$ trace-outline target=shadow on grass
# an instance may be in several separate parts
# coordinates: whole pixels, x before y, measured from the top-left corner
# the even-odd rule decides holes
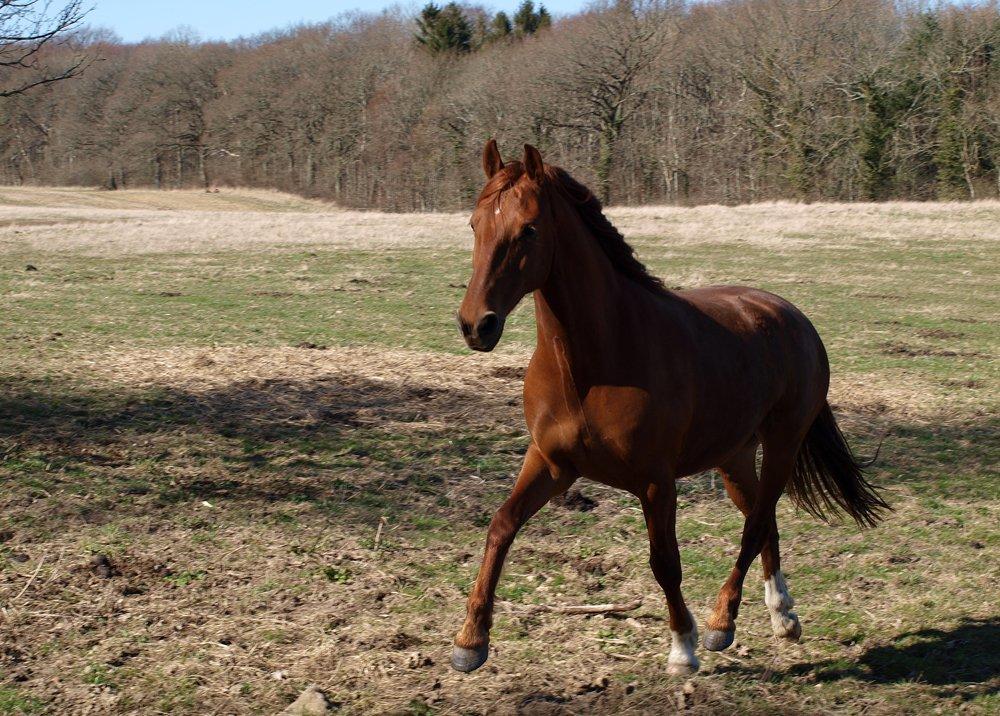
[[[873,684],[916,682],[937,687],[936,694],[941,697],[959,697],[965,700],[1000,692],[1000,618],[994,617],[985,619],[964,618],[955,628],[943,629],[930,627],[897,635],[890,643],[871,647],[853,661],[837,660],[792,665],[783,674],[790,676],[811,676],[819,683],[852,679]],[[745,666],[721,668],[725,671],[753,671]]]
[[[379,381],[347,373],[307,380],[252,379],[197,391],[166,387],[126,392],[87,390],[45,382],[0,381],[0,468],[12,485],[43,495],[65,490],[104,497],[153,495],[159,504],[219,498],[268,502],[309,502],[330,513],[355,507],[369,514],[405,509],[423,496],[446,512],[454,495],[442,481],[463,482],[458,499],[474,503],[484,495],[482,481],[497,478],[493,485],[505,490],[511,474],[516,471],[526,445],[517,380],[491,381],[481,391],[449,389],[406,381]],[[986,416],[961,424],[922,424],[886,421],[890,432],[874,479],[878,485],[896,479],[924,493],[954,497],[988,497],[993,488],[988,480],[959,478],[986,474],[995,457],[997,422]],[[699,492],[700,480],[682,480],[681,491]]]
[[[90,523],[114,518],[98,514],[103,509],[119,514],[130,509],[223,498],[248,503],[310,503],[324,513],[364,518],[399,512],[421,500],[447,510],[449,486],[476,475],[472,495],[482,495],[484,480],[502,486],[519,463],[528,442],[506,394],[479,394],[425,385],[373,380],[351,373],[309,380],[253,379],[203,391],[162,388],[122,393],[79,389],[61,394],[50,383],[0,382],[0,470],[5,482],[23,493],[25,505],[33,498],[50,502],[61,491],[87,495],[86,507],[60,507],[87,511],[77,515]]]

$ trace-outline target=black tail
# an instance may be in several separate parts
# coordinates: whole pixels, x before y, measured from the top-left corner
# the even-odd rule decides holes
[[[826,403],[810,428],[798,455],[793,475],[788,487],[788,493],[794,504],[815,516],[827,520],[827,513],[834,515],[846,512],[862,527],[871,527],[877,524],[885,512],[891,509],[865,477],[864,470],[870,463],[864,465],[858,462],[845,439],[828,404]]]

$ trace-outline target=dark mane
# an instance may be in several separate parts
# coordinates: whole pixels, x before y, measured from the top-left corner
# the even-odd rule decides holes
[[[643,263],[638,260],[632,247],[628,244],[623,236],[605,216],[599,199],[585,186],[571,177],[566,171],[556,166],[545,165],[546,185],[559,193],[577,210],[578,215],[597,240],[603,251],[617,271],[653,293],[667,293],[668,289],[660,278],[650,273]],[[497,201],[502,193],[513,186],[524,172],[520,161],[510,161],[490,179],[480,194],[479,202]]]
[[[634,249],[626,241],[624,237],[608,219],[604,214],[600,201],[587,187],[574,179],[562,168],[547,165],[545,169],[548,182],[574,204],[581,219],[595,237],[616,270],[653,293],[667,293],[668,290],[660,278],[650,273],[646,267],[635,255]]]

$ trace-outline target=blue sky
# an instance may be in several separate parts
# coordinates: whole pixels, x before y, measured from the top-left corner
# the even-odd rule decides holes
[[[110,28],[128,43],[157,37],[179,27],[193,28],[202,39],[230,39],[301,23],[323,21],[348,10],[378,11],[396,3],[392,0],[90,0],[94,8],[87,21],[91,26]],[[553,13],[566,13],[579,9],[586,0],[549,0],[545,5]],[[520,0],[496,0],[480,3],[496,10],[511,10]],[[401,3],[407,14],[423,4],[423,0]]]

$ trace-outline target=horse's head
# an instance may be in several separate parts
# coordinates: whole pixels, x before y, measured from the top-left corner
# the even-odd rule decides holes
[[[550,212],[544,211],[542,187],[547,172],[538,149],[526,144],[523,160],[503,163],[495,141],[491,139],[483,150],[483,168],[488,180],[477,202],[471,221],[475,237],[473,253],[473,272],[457,316],[459,327],[470,349],[491,352],[502,335],[505,319],[525,295],[541,287],[548,276],[554,252],[554,232]]]

